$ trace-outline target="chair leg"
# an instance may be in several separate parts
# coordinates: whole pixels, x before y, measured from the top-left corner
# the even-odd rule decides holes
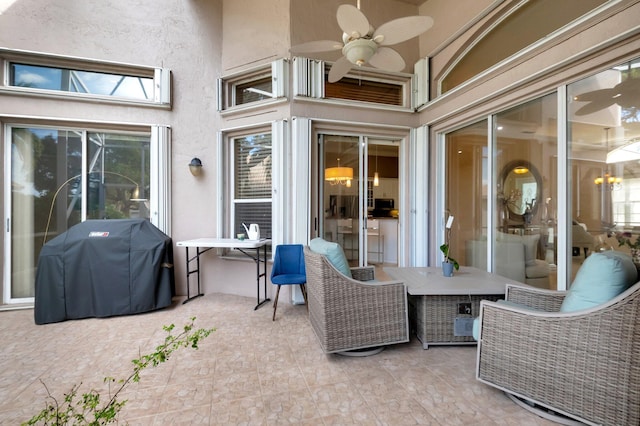
[[[276,312],[279,293],[281,287],[279,284],[277,287],[277,291],[274,300],[273,308],[274,306],[274,308],[272,321],[275,321]]]
[[[300,288],[303,295],[304,301],[308,312],[308,303],[307,298],[306,285],[304,284],[300,284]]]

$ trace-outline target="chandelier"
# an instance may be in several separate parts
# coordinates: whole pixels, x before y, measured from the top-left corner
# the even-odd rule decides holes
[[[600,188],[603,188],[613,190],[617,190],[621,188],[622,182],[622,178],[617,176],[611,175],[607,170],[603,176],[599,176],[594,179],[594,183]],[[602,186],[606,184],[608,186]]]
[[[340,167],[340,160],[341,159],[337,158],[338,166],[325,169],[325,180],[329,182],[331,186],[332,185],[344,185],[347,187],[351,187],[351,182],[353,178],[353,168],[349,167]]]
[[[622,183],[622,177],[616,176],[610,173],[608,166],[603,176],[599,176],[594,179],[594,183],[596,184],[598,188],[602,188],[612,190],[620,190]],[[608,133],[611,128],[605,128],[606,136],[606,148],[609,152],[609,142]],[[607,163],[609,162],[607,158]]]

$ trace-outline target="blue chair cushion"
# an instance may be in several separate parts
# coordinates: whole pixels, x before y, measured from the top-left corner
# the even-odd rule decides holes
[[[308,247],[314,252],[326,256],[330,263],[340,272],[350,278],[352,278],[352,276],[350,268],[342,247],[338,244],[334,242],[329,242],[319,237],[311,240]]]
[[[291,285],[299,284],[306,284],[306,276],[302,274],[282,274],[280,275],[272,276],[271,279],[272,284],[281,285],[293,284]]]
[[[592,254],[583,262],[560,308],[560,312],[571,312],[590,308],[605,303],[631,287],[638,280],[638,272],[630,256],[618,251],[607,251]]]

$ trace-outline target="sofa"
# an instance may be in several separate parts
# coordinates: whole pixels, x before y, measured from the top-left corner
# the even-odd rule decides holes
[[[496,264],[494,273],[521,283],[525,283],[536,287],[548,289],[550,269],[549,264],[545,261],[537,258],[540,234],[521,235],[498,232],[496,236],[495,251]],[[483,270],[487,270],[487,239],[467,240],[466,245],[466,264]]]

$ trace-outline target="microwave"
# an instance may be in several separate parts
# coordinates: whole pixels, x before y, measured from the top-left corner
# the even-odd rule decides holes
[[[384,198],[376,198],[374,201],[374,209],[377,210],[382,210],[386,209],[390,210],[394,209],[394,199]]]

